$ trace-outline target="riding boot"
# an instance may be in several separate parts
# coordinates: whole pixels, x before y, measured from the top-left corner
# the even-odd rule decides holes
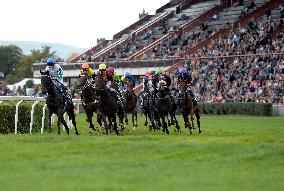
[[[188,91],[190,95],[192,98],[193,106],[197,106],[197,101],[195,96],[194,93],[191,88],[188,88]]]

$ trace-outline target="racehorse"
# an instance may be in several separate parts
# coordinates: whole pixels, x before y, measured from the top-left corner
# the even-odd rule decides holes
[[[94,131],[96,131],[95,127],[92,122],[93,112],[98,113],[98,109],[97,96],[92,86],[94,86],[88,80],[87,76],[83,75],[80,75],[78,79],[77,86],[78,89],[81,96],[81,101],[84,109],[87,116],[87,120],[89,124],[89,128],[93,130]],[[99,115],[97,115],[97,121],[102,127],[101,119]]]
[[[156,117],[155,117],[159,126],[160,122],[160,118],[162,120],[162,124],[163,132],[165,132],[168,134],[169,134],[168,125],[166,122],[166,117],[171,113],[172,109],[172,103],[170,98],[166,90],[167,86],[166,82],[162,80],[160,80],[158,86],[158,90],[157,95],[155,99]]]
[[[108,134],[108,131],[113,129],[118,136],[119,134],[116,120],[117,108],[116,103],[116,99],[112,96],[110,90],[107,89],[106,84],[103,79],[99,76],[98,75],[95,79],[95,89],[99,97],[98,106],[98,113],[100,115],[103,122],[106,130],[106,134]],[[108,118],[109,124],[107,124],[107,122],[106,118]]]
[[[195,111],[194,109],[192,99],[192,98],[188,92],[187,91],[187,84],[185,81],[181,81],[180,83],[180,87],[179,104],[180,110],[183,116],[185,124],[185,128],[189,128],[190,134],[192,134],[192,127],[190,122],[189,121],[189,115],[191,115],[191,117],[194,113],[196,114],[199,131],[199,133],[201,133],[200,124],[200,117],[199,110],[197,107]]]
[[[151,123],[150,131],[153,128],[155,132],[155,128],[156,129],[154,121],[154,112],[155,110],[151,100],[151,95],[150,88],[147,86],[145,86],[144,89],[144,91],[140,94],[139,99],[141,103],[141,108],[146,118],[146,121],[144,125],[147,126],[148,124],[148,116]]]
[[[57,125],[58,129],[58,134],[60,134],[60,124],[62,123],[68,135],[69,135],[69,129],[64,119],[63,115],[66,111],[69,117],[72,121],[72,123],[75,129],[75,134],[79,136],[79,133],[76,127],[76,122],[74,110],[74,106],[72,101],[69,101],[66,106],[65,104],[65,100],[66,101],[63,96],[59,89],[55,87],[49,74],[49,71],[40,71],[41,75],[41,77],[42,91],[45,96],[46,92],[48,95],[46,99],[46,102],[48,110],[48,115],[49,133],[53,132],[52,131],[52,129],[51,118],[52,114],[56,114],[58,117]]]
[[[128,126],[128,119],[127,114],[130,113],[132,114],[132,121],[133,129],[134,129],[138,126],[137,119],[137,98],[135,94],[134,93],[133,88],[134,88],[131,83],[132,82],[127,82],[126,85],[126,91],[124,93],[124,99],[123,108],[125,121]]]

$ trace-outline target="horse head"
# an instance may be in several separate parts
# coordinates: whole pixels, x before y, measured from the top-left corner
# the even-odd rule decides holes
[[[102,91],[106,90],[106,84],[103,79],[99,76],[98,75],[95,79],[95,90],[100,91]]]
[[[44,71],[40,70],[41,78],[42,92],[45,93],[52,87],[52,80],[50,76],[49,71]]]
[[[88,83],[88,81],[87,76],[83,75],[79,75],[79,77],[77,81],[77,89],[82,92],[86,87],[86,86]]]
[[[160,80],[158,84],[158,90],[162,91],[166,89],[167,88],[167,84],[164,80]]]

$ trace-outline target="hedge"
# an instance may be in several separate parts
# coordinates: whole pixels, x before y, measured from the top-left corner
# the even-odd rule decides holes
[[[12,101],[5,101],[0,104],[0,133],[3,134],[14,133],[15,131],[15,126],[14,128],[15,121],[16,103],[18,102]],[[34,102],[29,101],[25,101],[20,104],[19,109],[18,133],[22,134],[27,133],[29,133],[31,116],[31,109]],[[33,132],[40,132],[41,127],[42,113],[42,109],[45,103],[41,102],[36,105],[34,115],[33,128]],[[45,125],[47,125],[47,112],[46,110]]]
[[[217,115],[245,115],[264,116],[271,116],[272,114],[272,104],[266,103],[225,103],[221,104],[207,103],[199,103],[200,110],[202,114]]]

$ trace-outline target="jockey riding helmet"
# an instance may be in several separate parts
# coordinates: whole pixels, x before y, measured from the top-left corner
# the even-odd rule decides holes
[[[184,68],[180,68],[179,70],[179,74],[180,72],[182,74],[187,72],[186,68],[182,67]]]
[[[83,65],[82,63],[82,68],[83,70],[88,69],[90,68],[88,63],[84,63]]]
[[[106,64],[103,63],[99,65],[99,70],[106,70]]]
[[[154,73],[159,75],[163,73],[163,69],[159,67],[156,72],[157,73]]]
[[[106,72],[107,70],[107,74],[114,75],[114,68],[112,67],[108,67],[110,68],[107,68]]]
[[[119,82],[120,79],[118,74],[115,72],[114,75],[114,80],[117,82]]]
[[[143,79],[144,82],[148,82],[149,80],[149,79],[146,75]]]
[[[126,79],[131,80],[132,77],[130,73],[128,72],[126,72],[125,75]]]
[[[122,76],[121,79],[122,82],[126,83],[127,81],[126,77],[124,76]]]
[[[151,72],[149,71],[147,71],[145,75],[145,76],[150,77],[151,76]]]
[[[47,65],[50,66],[54,66],[55,62],[55,59],[50,57],[50,58],[47,59]]]

